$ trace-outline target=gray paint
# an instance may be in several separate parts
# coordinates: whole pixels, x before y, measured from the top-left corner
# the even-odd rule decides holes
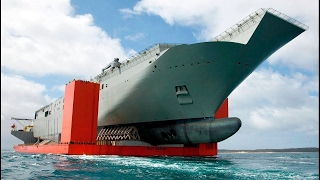
[[[306,26],[282,14],[269,9],[256,12],[233,27],[231,32],[217,36],[216,41],[182,45],[170,44],[157,44],[145,50],[115,66],[110,64],[102,69],[101,73],[90,81],[100,82],[100,89],[98,119],[98,126],[125,125],[134,124],[138,127],[150,122],[157,123],[162,123],[167,126],[181,122],[195,121],[195,125],[203,119],[209,118],[211,120],[203,127],[208,128],[217,110],[223,102],[239,84],[245,80],[256,68],[272,54],[284,45],[306,30]],[[62,125],[63,103],[63,96],[54,102],[36,111],[36,118],[34,122],[34,136],[59,141]],[[227,134],[232,135],[235,127],[240,127],[238,120],[224,121],[230,123],[215,125],[205,131],[211,133],[215,132],[215,136],[203,137],[198,134],[202,132],[202,127],[195,129],[188,125],[191,130],[176,128],[176,134],[185,134],[185,136],[179,135],[181,142],[196,143],[214,142],[219,141]],[[154,134],[155,142],[162,142],[164,138],[160,139],[161,127],[153,129],[160,133]],[[185,87],[185,90],[177,90],[177,87]],[[229,128],[233,129],[228,132]]]

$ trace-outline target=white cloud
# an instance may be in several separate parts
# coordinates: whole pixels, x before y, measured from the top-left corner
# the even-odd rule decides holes
[[[145,38],[146,35],[143,33],[137,33],[137,34],[125,36],[125,40],[126,39],[133,41],[137,41],[141,39]]]
[[[215,12],[218,8],[212,5],[212,1],[208,0],[201,1],[200,3],[195,1],[185,1],[181,2],[177,1],[161,1],[161,2],[154,0],[142,0],[136,4],[133,10],[140,13],[144,12],[148,14],[155,15],[159,15],[166,22],[171,25],[173,25],[176,23],[187,26],[194,25],[201,25],[207,21],[212,17],[213,18],[214,13],[206,13],[209,12]]]
[[[230,112],[230,116],[238,116],[243,122],[247,124],[246,128],[250,128],[265,131],[275,130],[293,132],[301,132],[307,134],[315,135],[319,134],[318,126],[319,127],[319,105],[318,103],[320,98],[310,95],[310,92],[319,92],[316,90],[317,78],[308,78],[298,73],[290,77],[281,75],[281,74],[270,69],[261,69],[254,72],[229,96]]]
[[[232,1],[232,6],[230,1],[220,0],[213,1],[209,0],[196,1],[190,0],[186,0],[182,2],[178,1],[172,1],[142,0],[135,5],[130,13],[140,15],[144,13],[159,16],[171,26],[177,24],[177,25],[193,27],[201,30],[196,33],[194,33],[199,41],[208,41],[212,39],[260,8],[272,8],[293,18],[309,26],[308,30],[272,55],[268,60],[272,64],[283,64],[289,67],[315,72],[318,72],[319,61],[319,57],[318,53],[319,49],[319,1],[308,1],[310,2],[296,0],[294,1],[283,1],[271,0],[267,1],[243,0]]]
[[[19,124],[11,120],[11,117],[21,118],[32,119],[35,111],[39,109],[45,105],[50,103],[55,99],[51,99],[47,94],[47,90],[45,86],[41,84],[31,81],[29,81],[22,77],[21,76],[11,75],[1,73],[1,147],[3,142],[19,142],[16,137],[9,134],[11,125],[14,123],[20,128],[22,128]],[[25,123],[26,126],[30,123]],[[12,148],[11,146],[6,148]],[[6,143],[3,144],[6,146]]]
[[[34,112],[36,108],[40,108],[40,104],[44,105],[49,102],[44,100],[44,96],[47,91],[46,87],[43,85],[35,82],[29,81],[22,77],[21,76],[11,75],[1,73],[1,109],[2,109],[1,113],[5,118],[10,117],[10,113],[13,117],[16,112],[23,113],[22,115],[26,115],[30,116],[31,113],[26,113],[26,109],[32,109]],[[49,99],[50,102],[53,99]],[[2,114],[8,112],[8,114]]]
[[[66,85],[67,84],[65,84],[61,85],[57,86],[57,85],[52,87],[51,90],[51,91],[55,91],[56,90],[60,91],[64,93]]]
[[[92,15],[88,14],[82,15],[73,15],[73,9],[68,1],[38,1],[2,1],[1,12],[1,66],[6,68],[13,72],[25,73],[33,75],[44,75],[53,74],[70,75],[85,78],[98,74],[103,67],[115,57],[118,57],[123,60],[126,56],[119,39],[112,39],[100,28],[94,25]]]
[[[121,9],[119,10],[123,15],[124,18],[130,18],[134,16],[135,15],[141,14],[139,12],[126,8],[125,9]]]

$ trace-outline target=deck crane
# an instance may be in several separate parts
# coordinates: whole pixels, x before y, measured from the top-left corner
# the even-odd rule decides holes
[[[34,119],[27,119],[19,118],[11,117],[11,120],[15,120],[23,127],[23,131],[31,130],[33,127],[33,123]],[[27,121],[31,121],[31,124],[26,126],[24,124],[20,122],[22,120]],[[15,128],[15,125],[12,125],[12,128]]]

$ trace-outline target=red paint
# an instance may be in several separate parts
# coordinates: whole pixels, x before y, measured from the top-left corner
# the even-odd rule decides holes
[[[69,144],[42,145],[22,145],[14,146],[15,151],[18,152],[25,153],[46,154],[50,153],[55,154],[78,155],[110,155],[133,156],[216,156],[217,152],[216,143],[210,144],[200,144],[199,147],[175,147],[141,146],[115,146],[107,145]]]
[[[70,83],[66,85],[65,92],[64,104],[63,117],[61,139],[61,143],[80,142],[91,143],[96,143],[97,131],[98,104],[99,98],[99,92],[100,84],[84,81],[75,80]]]
[[[65,93],[63,118],[62,127],[61,140],[61,144],[35,145],[18,145],[14,146],[15,152],[28,153],[35,153],[46,154],[50,153],[55,154],[78,155],[110,155],[133,156],[216,156],[218,153],[218,147],[217,143],[200,144],[196,147],[186,147],[142,146],[124,146],[102,145],[96,145],[97,129],[98,104],[99,98],[99,90],[100,86],[99,84],[85,81],[74,80],[66,86]],[[228,117],[228,99],[226,99],[215,114],[215,119]]]
[[[225,118],[229,117],[228,112],[228,98],[226,98],[226,99],[219,108],[215,114],[215,116],[213,116],[217,119],[220,118]]]

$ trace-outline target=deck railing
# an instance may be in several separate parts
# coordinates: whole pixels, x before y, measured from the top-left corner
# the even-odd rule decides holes
[[[271,13],[276,16],[285,20],[305,30],[307,30],[309,27],[308,26],[290,17],[278,11],[271,8],[269,8],[268,7],[267,12]]]
[[[123,61],[121,61],[120,70],[122,72],[123,72],[143,62],[148,59],[150,59],[153,55],[151,54],[161,53],[159,52],[161,48],[169,48],[180,44],[160,43],[156,43],[130,57]],[[119,73],[118,69],[116,70],[117,69],[107,68],[109,69],[104,68],[103,72],[93,78],[93,80],[91,77],[90,81],[96,80],[100,80],[101,81],[103,77],[103,80],[108,79],[114,76]]]
[[[262,8],[261,8],[248,16],[222,33],[214,38],[214,41],[229,41],[234,38],[240,34],[241,34],[247,30],[261,20],[265,13],[268,12],[280,18],[297,26],[307,31],[308,27],[308,26],[284,14],[271,8],[266,9]]]

